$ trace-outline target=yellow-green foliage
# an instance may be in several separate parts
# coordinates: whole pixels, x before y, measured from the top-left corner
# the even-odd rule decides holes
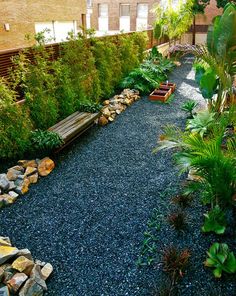
[[[29,118],[27,110],[16,104],[15,105],[16,93],[9,88],[3,79],[0,79],[0,134],[0,158],[6,158],[13,157],[23,154],[28,145],[28,141],[30,136],[31,126],[32,126]]]
[[[124,77],[128,75],[130,71],[139,66],[140,62],[139,61],[139,47],[134,41],[134,37],[133,39],[132,35],[123,34],[118,37],[118,44],[117,44],[120,50],[120,59],[121,63],[122,75]]]
[[[77,98],[77,100],[82,101],[92,100],[98,101],[100,97],[101,93],[99,78],[98,72],[95,66],[95,60],[92,53],[90,44],[90,40],[80,35],[76,38],[71,38],[68,42],[64,44],[62,51],[62,62],[66,64],[68,68],[70,73],[70,77],[73,83],[73,85]]]
[[[111,38],[103,38],[99,39],[94,37],[91,41],[92,46],[92,50],[95,60],[96,67],[99,74],[101,93],[102,98],[107,98],[113,94],[115,88],[118,84],[120,80],[122,75],[121,70],[121,62],[119,58],[119,50]]]
[[[190,27],[192,23],[193,15],[193,0],[180,1],[175,7],[173,0],[167,0],[165,5],[159,4],[155,7],[156,19],[156,30],[157,30],[156,34],[161,36],[166,35],[171,39],[175,39],[181,37]],[[160,28],[160,33],[159,31]]]

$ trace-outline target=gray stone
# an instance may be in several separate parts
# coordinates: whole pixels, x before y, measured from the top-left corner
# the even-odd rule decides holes
[[[12,181],[11,182],[10,180],[9,185],[8,191],[14,190],[16,187],[15,183]]]
[[[42,287],[32,279],[31,278],[27,280],[25,284],[21,289],[19,293],[19,296],[43,296],[44,291]]]
[[[8,190],[8,189],[10,185],[8,180],[6,176],[6,174],[0,174],[0,188],[4,191]]]
[[[29,249],[21,249],[20,251],[19,249],[18,256],[23,256],[32,261],[33,261],[33,258]]]
[[[46,283],[43,276],[41,272],[41,269],[39,265],[35,264],[30,274],[30,278],[32,279],[46,291],[47,289]]]
[[[53,266],[49,263],[48,263],[41,269],[41,273],[44,280],[46,281],[51,274],[52,274],[53,270]]]
[[[0,288],[0,296],[10,296],[9,290],[7,286],[4,286]]]
[[[9,237],[4,237],[0,236],[0,246],[11,246],[11,242]]]
[[[18,198],[19,194],[14,191],[9,191],[8,194],[9,195],[14,198]]]

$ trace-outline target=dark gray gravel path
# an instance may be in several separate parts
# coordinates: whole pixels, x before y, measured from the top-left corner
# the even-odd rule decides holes
[[[164,205],[158,198],[166,189],[178,186],[179,177],[171,159],[171,154],[166,152],[153,156],[151,152],[156,144],[157,136],[161,134],[161,128],[164,124],[171,123],[184,127],[186,115],[180,110],[183,102],[190,98],[201,99],[193,79],[194,74],[191,70],[192,59],[188,58],[182,67],[176,69],[169,80],[178,84],[174,102],[169,105],[153,103],[144,98],[133,105],[120,115],[115,122],[103,128],[95,127],[60,155],[56,161],[57,166],[53,173],[31,188],[29,194],[23,197],[12,206],[0,211],[1,227],[0,234],[12,237],[13,244],[20,248],[29,248],[35,257],[42,260],[51,262],[56,270],[48,283],[48,290],[47,295],[66,296],[122,296],[129,295],[145,296],[150,294],[154,286],[159,284],[159,270],[145,269],[137,269],[135,263],[139,254],[147,221],[151,214],[154,207],[164,210]],[[183,287],[183,295],[195,295],[200,288],[204,291],[205,281],[203,276],[203,282],[196,282],[195,286],[190,277]],[[193,287],[189,292],[185,292],[189,282]],[[207,295],[208,289],[202,295]]]

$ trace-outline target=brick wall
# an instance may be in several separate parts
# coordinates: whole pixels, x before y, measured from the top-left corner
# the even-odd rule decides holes
[[[92,4],[93,14],[92,12],[91,21],[91,26],[97,30],[98,30],[98,4],[103,3],[107,3],[109,11],[108,10],[109,16],[109,31],[119,31],[119,28],[120,4],[130,4],[130,27],[131,31],[135,31],[136,29],[137,6],[138,3],[147,3],[149,6],[148,24],[152,26],[155,19],[155,17],[151,10],[152,9],[154,4],[158,2],[159,1],[149,0],[140,1],[130,0],[121,0],[117,1],[111,0],[94,0]]]
[[[34,22],[61,21],[77,21],[79,27],[82,23],[82,14],[86,14],[86,0],[16,0],[0,0],[0,50],[21,47],[29,45],[29,44],[25,39],[25,35],[29,33],[35,34],[35,29]],[[5,22],[10,25],[10,31],[6,31],[4,27]]]
[[[107,3],[109,8],[109,30],[119,31],[119,5],[123,3],[124,4],[130,4],[131,11],[130,12],[131,31],[136,31],[137,3],[149,3],[149,9],[148,24],[153,25],[155,18],[155,14],[151,12],[152,7],[160,1],[146,0],[147,1],[123,0],[116,1],[108,0],[92,0],[92,6],[93,12],[91,16],[91,26],[97,30],[98,30],[98,4],[103,3]],[[221,11],[216,6],[216,0],[211,0],[210,5],[207,7],[205,15],[198,15],[196,19],[196,23],[200,25],[207,25],[211,23],[213,17],[221,13]]]

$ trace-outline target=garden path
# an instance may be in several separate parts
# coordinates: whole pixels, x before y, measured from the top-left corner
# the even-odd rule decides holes
[[[167,189],[175,188],[178,183],[179,177],[172,161],[170,152],[153,155],[152,151],[161,132],[161,127],[166,124],[176,124],[181,127],[185,126],[186,116],[181,109],[182,104],[188,99],[202,100],[195,83],[192,68],[192,58],[186,58],[182,66],[174,70],[170,77],[170,81],[177,83],[177,88],[174,101],[169,104],[160,104],[151,102],[144,98],[135,103],[117,118],[115,122],[103,128],[99,127],[93,128],[72,145],[60,154],[56,160],[56,168],[50,175],[31,188],[29,193],[16,202],[13,206],[1,210],[0,214],[2,235],[11,237],[14,244],[19,248],[29,248],[32,252],[34,257],[53,264],[55,271],[48,283],[48,291],[46,295],[65,296],[119,296],[132,295],[147,296],[155,284],[155,272],[138,269],[135,264],[139,254],[147,221],[151,214],[154,207],[162,207],[158,200],[160,194],[164,195]]]

